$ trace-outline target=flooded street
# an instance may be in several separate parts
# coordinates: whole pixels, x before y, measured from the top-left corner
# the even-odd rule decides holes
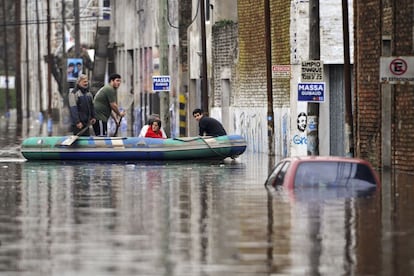
[[[411,175],[397,176],[389,205],[385,204],[380,190],[359,194],[344,190],[319,188],[298,191],[268,190],[263,185],[269,170],[269,161],[266,155],[248,152],[237,159],[220,162],[82,162],[28,162],[12,154],[18,149],[19,141],[12,133],[2,138],[3,148],[0,160],[0,275],[236,275],[414,275],[414,195]]]

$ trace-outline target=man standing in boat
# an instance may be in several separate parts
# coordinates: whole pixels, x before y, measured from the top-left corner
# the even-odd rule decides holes
[[[193,116],[199,123],[199,135],[202,136],[215,136],[213,137],[227,135],[225,130],[222,124],[217,120],[213,118],[204,116],[203,111],[198,108],[193,111]]]
[[[121,76],[118,74],[112,74],[109,78],[109,83],[101,88],[96,94],[94,100],[94,106],[95,110],[96,122],[93,126],[96,136],[107,136],[107,123],[113,111],[119,118],[125,116],[125,111],[120,111],[117,104],[117,90],[121,83]],[[114,118],[118,125],[121,120],[117,120]]]
[[[95,117],[93,102],[93,96],[90,92],[88,86],[88,75],[81,74],[78,78],[75,88],[69,93],[69,103],[71,118],[72,126],[72,130],[74,135],[83,136],[89,136],[89,126],[94,124],[96,122]]]

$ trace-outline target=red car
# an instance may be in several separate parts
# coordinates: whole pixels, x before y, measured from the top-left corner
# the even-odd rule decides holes
[[[356,158],[325,156],[305,156],[303,157],[291,157],[281,160],[273,169],[266,180],[265,185],[274,187],[281,186],[291,189],[301,187],[342,187],[359,188],[380,187],[380,179],[370,163],[364,160]]]

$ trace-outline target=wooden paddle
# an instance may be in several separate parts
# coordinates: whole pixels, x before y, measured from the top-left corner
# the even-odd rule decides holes
[[[81,135],[87,130],[88,130],[90,126],[89,123],[86,127],[81,130],[75,135],[73,135],[64,140],[61,144],[63,146],[71,146],[79,137]]]
[[[112,137],[116,137],[122,121],[123,117],[120,117],[120,118],[116,127],[115,132],[110,136]],[[120,108],[123,109],[125,112],[125,116],[126,114],[126,113],[131,107],[134,101],[134,97],[132,92],[131,94],[132,94],[131,96],[132,100],[130,102],[127,106],[126,108]]]
[[[120,118],[116,126],[115,132],[113,133],[112,137],[116,137],[121,123],[123,117],[120,117]]]

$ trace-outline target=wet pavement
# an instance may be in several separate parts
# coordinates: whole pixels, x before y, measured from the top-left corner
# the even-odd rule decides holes
[[[411,175],[392,176],[394,184],[390,195],[381,199],[381,190],[358,193],[349,190],[327,189],[308,189],[300,191],[266,190],[264,184],[271,162],[266,155],[248,152],[237,159],[217,162],[28,162],[21,158],[18,152],[20,136],[13,131],[3,132],[0,165],[0,275],[222,275],[414,275],[414,194]]]

